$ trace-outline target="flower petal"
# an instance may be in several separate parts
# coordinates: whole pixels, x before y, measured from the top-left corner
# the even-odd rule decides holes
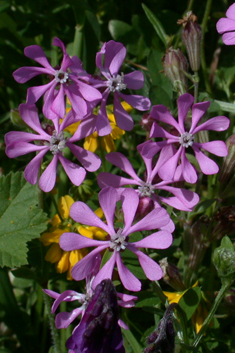
[[[118,252],[116,259],[119,276],[121,281],[123,285],[127,290],[134,291],[140,291],[141,289],[141,283],[126,266],[123,263],[120,255]]]
[[[163,190],[165,190],[171,193],[179,199],[179,201],[183,203],[187,208],[191,209],[198,203],[200,199],[198,195],[195,193],[189,190],[183,189],[170,186],[161,186],[160,188]]]
[[[39,169],[40,171],[41,162],[45,154],[47,153],[48,149],[47,147],[45,150],[43,150],[36,155],[27,166],[25,169],[24,174],[25,179],[30,183],[33,185],[37,183],[38,177]]]
[[[38,110],[36,106],[34,104],[32,105],[27,104],[23,103],[25,104],[20,104],[19,109],[20,114],[25,123],[32,129],[35,131],[45,139],[45,140],[50,141],[50,137],[43,129],[40,122],[38,114]]]
[[[118,92],[118,95],[126,102],[134,108],[141,111],[145,111],[150,109],[151,105],[151,101],[146,97],[138,95],[126,95],[120,92]]]
[[[184,123],[190,108],[194,102],[194,98],[191,94],[187,93],[185,93],[179,97],[177,102],[178,108],[178,120],[181,134],[182,133],[186,132],[185,131]]]
[[[56,175],[58,160],[58,155],[55,155],[50,163],[44,171],[41,176],[39,180],[39,187],[45,192],[50,192],[53,188],[55,185],[56,179]]]
[[[201,148],[213,154],[218,156],[223,157],[227,156],[228,152],[228,149],[225,143],[226,142],[220,141],[210,141],[212,142],[199,143],[195,143],[195,145],[199,148]]]
[[[128,235],[137,231],[149,230],[161,228],[161,227],[166,225],[169,223],[170,219],[169,215],[166,210],[161,207],[158,207],[153,210],[138,222],[128,229]]]
[[[124,76],[124,84],[126,84],[128,89],[133,89],[137,90],[142,88],[144,84],[144,76],[142,72],[140,71],[134,71],[130,73],[129,73]]]
[[[61,248],[66,251],[70,251],[82,249],[87,247],[100,246],[105,243],[102,241],[92,239],[77,233],[65,232],[60,236],[60,240],[59,243]],[[106,245],[109,244],[108,241]]]
[[[111,257],[100,270],[95,277],[92,283],[92,288],[95,288],[102,280],[107,279],[112,279],[112,276],[116,260],[116,252],[114,252]]]
[[[142,248],[161,249],[165,249],[171,246],[173,239],[172,235],[170,232],[161,230],[161,231],[156,232],[146,237],[139,241],[131,243],[128,244],[133,245],[136,247],[134,248]]]
[[[165,162],[165,164],[160,167],[158,173],[161,179],[164,180],[172,180],[174,177],[175,172],[177,167],[180,156],[184,154],[183,147],[181,146],[177,152],[170,158]]]
[[[37,67],[23,67],[18,69],[13,72],[13,76],[14,78],[17,82],[22,84],[26,82],[32,78],[40,74],[52,74],[54,73],[52,69],[48,69]]]
[[[191,147],[193,147],[195,154],[195,156],[203,173],[207,175],[210,175],[218,173],[219,169],[218,165],[211,159],[208,157],[194,145]]]
[[[195,167],[190,163],[185,154],[186,153],[182,153],[181,157],[182,167],[182,172],[184,180],[192,184],[196,183],[198,176],[197,178],[197,173]]]
[[[192,122],[191,129],[190,127],[189,133],[194,133],[194,130],[198,123],[205,113],[209,107],[210,105],[210,101],[205,101],[207,102],[202,102],[194,104],[192,108]]]
[[[114,102],[113,109],[116,122],[119,128],[123,130],[128,131],[132,130],[134,125],[133,119],[131,117],[123,107],[120,102],[118,96],[117,92],[115,92],[114,95]]]
[[[219,19],[216,25],[216,28],[219,33],[222,34],[226,32],[235,31],[235,20],[233,19],[226,18],[222,18],[220,19]],[[230,34],[232,34],[231,32]]]
[[[100,188],[103,188],[109,186],[116,188],[118,188],[125,185],[140,185],[139,183],[134,180],[118,176],[111,173],[104,172],[100,172],[97,178],[97,181]]]
[[[100,168],[101,162],[100,158],[95,154],[79,146],[72,144],[71,144],[68,140],[67,145],[70,149],[74,155],[76,157],[86,170],[93,172]]]
[[[107,247],[106,245],[104,246],[100,246],[97,248],[93,250],[76,264],[74,266],[72,269],[71,274],[74,279],[78,281],[83,279],[87,277],[94,269],[94,267],[96,263],[96,255]]]
[[[71,206],[70,211],[70,215],[72,219],[79,223],[81,223],[85,225],[97,227],[102,229],[109,233],[110,229],[85,203],[78,201]]]
[[[126,189],[126,190],[122,192],[121,197],[123,213],[125,226],[123,230],[123,233],[126,233],[131,226],[133,222],[139,203],[139,197],[136,191],[132,189]]]
[[[77,186],[81,185],[85,178],[86,174],[86,173],[85,169],[80,166],[76,164],[71,162],[61,155],[59,155],[59,159],[64,169],[70,180],[73,184]]]
[[[110,187],[107,187],[100,191],[99,196],[99,202],[101,207],[103,211],[109,228],[111,232],[110,236],[111,236],[116,233],[115,232],[114,227],[113,221],[114,223],[114,216],[116,207],[116,203],[118,200],[118,194],[114,188]]]
[[[55,325],[57,329],[67,328],[75,319],[76,318],[83,313],[84,310],[80,308],[76,308],[70,312],[62,312],[56,315],[55,321]]]
[[[220,131],[224,131],[228,128],[230,124],[230,120],[227,117],[223,116],[219,116],[212,118],[207,121],[204,123],[198,126],[194,129],[194,134],[200,131],[207,130]]]
[[[106,155],[106,159],[115,166],[119,168],[130,176],[135,180],[139,182],[142,180],[137,176],[137,175],[134,169],[128,159],[122,153],[118,152],[112,152]]]
[[[155,281],[161,279],[163,276],[163,272],[160,266],[153,260],[142,252],[136,249],[133,251],[136,255],[137,256],[141,266],[143,269],[147,278],[152,281]]]
[[[169,110],[163,105],[155,105],[154,107],[153,105],[150,115],[153,119],[164,122],[175,127],[178,132],[181,133],[181,131],[179,125],[176,120],[171,114]]]
[[[24,51],[25,56],[26,56],[34,60],[46,68],[52,70],[50,71],[54,72],[54,70],[48,61],[47,57],[46,57],[45,53],[41,47],[37,45],[32,45],[25,48]]]

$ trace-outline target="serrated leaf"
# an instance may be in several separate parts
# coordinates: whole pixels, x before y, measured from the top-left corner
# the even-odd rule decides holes
[[[46,230],[46,222],[47,218],[41,209],[38,208],[38,190],[36,185],[29,184],[24,178],[23,173],[11,173],[0,178],[0,249],[0,266],[17,267],[27,264],[27,242],[40,236],[40,233]]]
[[[145,13],[148,19],[153,26],[158,36],[161,40],[165,46],[166,48],[167,46],[167,36],[163,27],[161,23],[156,17],[145,4],[142,3],[142,6]]]

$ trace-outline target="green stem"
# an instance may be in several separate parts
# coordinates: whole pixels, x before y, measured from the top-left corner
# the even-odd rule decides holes
[[[55,326],[54,315],[51,314],[51,302],[49,296],[47,295],[43,292],[43,295],[45,304],[47,311],[49,322],[51,330],[51,334],[54,346],[54,349],[55,353],[61,353],[60,344],[60,340],[59,336],[58,331]]]
[[[229,288],[231,284],[231,281],[225,281],[223,284],[222,282],[222,286],[218,294],[215,299],[214,303],[208,315],[201,328],[201,329],[196,336],[194,340],[192,346],[196,348],[200,341],[209,325],[219,305],[223,298],[225,293]]]
[[[194,84],[194,104],[197,103],[198,97],[199,80],[198,72],[196,70],[194,73],[194,79],[195,77]]]
[[[62,352],[64,352],[66,345],[66,341],[69,336],[66,335],[68,334],[67,330],[63,329],[61,330],[60,331],[61,349]],[[61,281],[60,284],[60,293],[63,293],[67,288],[66,283],[65,281]],[[60,305],[60,312],[66,312],[67,303],[64,300]]]
[[[167,304],[167,298],[164,294],[160,286],[158,281],[152,282],[153,284],[153,286],[157,294],[161,301],[164,305],[165,307]]]
[[[202,35],[201,52],[201,64],[203,72],[204,80],[207,92],[211,94],[212,92],[208,77],[206,61],[205,56],[205,33],[207,28],[207,24],[209,17],[210,12],[213,0],[207,0],[206,7],[202,23],[201,27],[202,29],[203,37]]]
[[[83,40],[82,26],[78,25],[76,25],[75,29],[75,33],[73,45],[73,55],[75,55],[81,58],[82,52],[82,38]]]

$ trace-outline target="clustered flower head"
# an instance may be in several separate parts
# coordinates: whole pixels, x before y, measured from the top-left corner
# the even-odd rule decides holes
[[[228,150],[224,141],[199,142],[196,135],[204,130],[223,131],[229,127],[229,119],[223,116],[215,117],[199,124],[209,107],[210,102],[194,103],[194,97],[186,92],[178,98],[178,122],[165,105],[155,105],[142,121],[151,139],[141,144],[136,148],[146,168],[141,178],[127,157],[115,150],[114,140],[134,128],[134,122],[129,113],[133,108],[142,111],[150,110],[151,101],[147,98],[129,91],[142,89],[144,82],[144,74],[140,71],[125,72],[126,49],[123,44],[112,40],[104,44],[96,56],[96,65],[99,71],[97,76],[92,76],[83,69],[81,61],[76,56],[70,57],[66,51],[65,45],[56,37],[52,43],[63,51],[63,57],[60,66],[52,68],[41,47],[34,45],[25,48],[25,55],[39,63],[43,67],[21,67],[12,74],[17,82],[24,83],[41,73],[50,80],[42,86],[28,88],[26,104],[20,104],[19,111],[28,131],[10,131],[5,137],[7,157],[14,158],[36,151],[36,155],[27,165],[24,172],[25,179],[32,184],[38,184],[42,191],[49,192],[56,186],[58,162],[60,162],[71,183],[77,186],[82,185],[87,172],[96,172],[102,164],[100,158],[94,153],[98,146],[98,138],[102,138],[102,145],[107,152],[111,152],[106,157],[107,161],[128,175],[125,177],[105,172],[100,173],[97,179],[100,188],[99,201],[105,221],[85,203],[80,201],[75,201],[68,195],[60,202],[59,212],[52,221],[53,228],[41,235],[41,241],[46,245],[53,244],[45,258],[53,263],[58,262],[57,269],[60,273],[69,270],[68,276],[77,281],[86,279],[86,293],[79,293],[74,290],[68,290],[61,294],[45,288],[45,293],[55,299],[51,313],[55,313],[61,302],[77,301],[80,306],[69,312],[63,312],[56,315],[56,328],[66,328],[80,315],[81,320],[66,343],[69,353],[125,353],[120,328],[129,328],[119,317],[118,305],[132,307],[137,297],[127,294],[117,293],[112,283],[113,275],[118,276],[125,289],[136,292],[141,290],[141,282],[129,268],[125,255],[131,252],[139,263],[146,277],[151,281],[157,281],[163,277],[163,270],[152,256],[152,249],[160,250],[169,248],[173,241],[174,224],[163,204],[184,211],[191,211],[199,201],[199,197],[195,192],[179,186],[179,182],[196,183],[199,173],[187,157],[189,150],[193,151],[202,172],[208,175],[217,173],[219,169],[216,163],[207,156],[207,152],[220,156],[227,156]],[[169,324],[161,324],[149,351],[165,342]],[[179,68],[180,78],[173,73],[174,81],[179,79],[185,90],[187,86],[183,71],[188,67],[186,62]],[[170,49],[168,53],[178,64],[183,55]],[[35,104],[43,95],[43,119],[39,113]],[[109,99],[113,99],[112,117],[109,113]],[[66,112],[66,104],[69,100],[71,106]],[[193,21],[191,30],[198,30]],[[79,145],[84,138],[84,149]],[[166,57],[164,70],[170,58]],[[174,349],[174,343],[170,342],[170,348]],[[97,229],[101,236],[95,236]],[[63,256],[66,256],[67,268]],[[62,204],[66,205],[62,211]]]

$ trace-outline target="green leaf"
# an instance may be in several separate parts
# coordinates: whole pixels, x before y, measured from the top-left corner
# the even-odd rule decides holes
[[[173,108],[172,103],[172,99],[161,86],[159,86],[155,85],[150,88],[149,94],[149,98],[151,101],[152,105],[162,104],[171,109]]]
[[[111,34],[114,40],[119,40],[124,37],[128,36],[130,33],[134,31],[133,27],[126,23],[122,21],[118,20],[111,20],[109,23],[108,27]]]
[[[234,103],[230,103],[217,100],[214,100],[215,103],[217,103],[220,109],[226,112],[235,113],[235,105]]]
[[[165,91],[165,95],[167,95],[167,99],[169,102],[169,99],[172,100],[173,92],[173,87],[170,81],[164,74],[163,70],[162,61],[163,53],[157,50],[152,50],[148,58],[147,65],[151,78],[152,84],[153,86],[157,86],[161,88],[161,89]],[[163,97],[163,93],[161,90],[161,96],[159,99]],[[165,103],[160,103],[163,104]]]
[[[39,237],[41,232],[46,231],[46,223],[47,217],[38,206],[38,190],[36,185],[29,184],[24,178],[23,173],[11,173],[0,178],[0,197],[1,201],[0,208],[0,266],[17,267],[27,264],[27,242],[34,238]]]
[[[179,304],[182,310],[185,312],[188,321],[190,319],[196,310],[200,302],[202,294],[201,295],[201,291],[199,287],[194,287],[196,288],[191,288],[188,290],[186,292],[181,299],[180,298]]]
[[[149,21],[150,21],[154,28],[158,36],[161,40],[165,46],[166,48],[167,46],[167,36],[163,27],[161,23],[156,17],[149,9],[146,5],[142,3],[142,6],[145,13]]]
[[[124,336],[132,348],[133,352],[138,353],[142,353],[142,349],[143,349],[138,342],[135,337],[130,330],[126,330],[122,329],[122,332]]]
[[[232,242],[228,236],[224,236],[221,241],[221,245],[220,246],[230,251],[234,252],[234,247]]]

